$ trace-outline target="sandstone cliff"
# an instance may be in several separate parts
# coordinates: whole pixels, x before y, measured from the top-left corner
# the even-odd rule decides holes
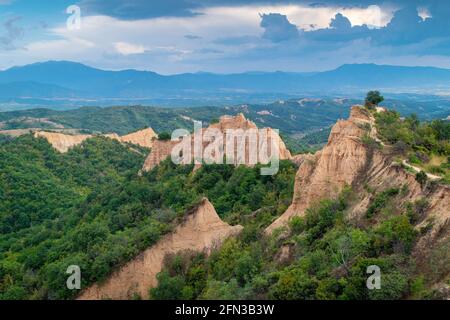
[[[152,148],[154,139],[157,138],[157,135],[152,128],[145,128],[147,129],[140,130],[120,137],[118,141],[135,144],[143,147]]]
[[[218,130],[222,134],[224,143],[228,137],[226,131],[232,129],[239,129],[243,130],[258,129],[255,123],[245,118],[245,116],[241,113],[235,116],[222,116],[218,123],[211,124],[208,128],[202,130],[198,135],[204,136],[208,129]],[[173,149],[179,142],[167,141],[157,141],[154,145],[150,154],[144,164],[143,171],[149,171],[159,164],[162,161],[169,157]],[[261,130],[265,130],[267,138],[267,142],[270,146],[271,141],[277,141],[279,146],[279,159],[283,160],[292,158],[291,154],[278,134],[272,128],[264,128]],[[249,143],[248,140],[245,144],[244,162],[247,164],[251,163],[249,151]],[[192,148],[194,151],[194,135],[190,135]],[[205,141],[203,144],[203,149],[207,148],[210,142]],[[269,146],[268,154],[269,156],[273,153]],[[234,158],[237,159],[237,150],[235,150]],[[224,146],[224,152],[226,152],[226,146]],[[194,158],[193,153],[191,158]]]
[[[166,140],[155,140],[152,149],[150,153],[147,157],[144,163],[142,171],[149,171],[159,164],[162,161],[166,159],[170,155],[173,148],[177,143],[176,141]]]
[[[44,138],[58,151],[64,153],[68,151],[71,148],[84,142],[85,140],[94,137],[91,135],[69,135],[60,133],[52,132],[38,131],[34,133],[34,137],[40,137]]]
[[[286,212],[271,224],[266,230],[269,234],[276,228],[284,226],[293,216],[303,215],[306,209],[318,201],[336,197],[346,185],[352,186],[359,198],[351,209],[350,217],[357,218],[365,213],[373,196],[365,189],[369,188],[380,192],[392,187],[400,188],[406,185],[408,190],[398,204],[400,206],[408,201],[413,201],[425,197],[430,203],[426,215],[416,228],[420,228],[433,220],[433,227],[426,240],[423,236],[418,246],[419,247],[439,233],[441,237],[449,236],[450,206],[450,188],[442,185],[437,185],[430,189],[423,189],[412,174],[407,172],[388,155],[381,150],[369,146],[364,143],[364,136],[377,140],[373,117],[363,108],[356,106],[351,109],[350,119],[338,121],[332,129],[327,145],[320,151],[313,155],[306,156],[299,159],[301,164],[296,175],[293,202]]]
[[[302,214],[314,202],[327,198],[332,198],[338,195],[342,190],[345,185],[352,185],[365,168],[369,155],[368,149],[362,144],[361,139],[367,132],[364,125],[373,123],[369,113],[358,107],[353,107],[350,116],[349,120],[341,120],[336,123],[331,131],[327,145],[320,151],[306,159],[302,162],[296,175],[294,190],[294,198],[292,204],[285,213],[266,229],[270,232],[276,228],[282,226],[287,223],[292,216]]]
[[[119,300],[130,299],[135,293],[139,294],[142,298],[147,298],[149,288],[156,286],[157,282],[156,275],[162,270],[164,258],[167,254],[173,254],[185,250],[204,251],[208,252],[228,237],[237,234],[242,230],[242,226],[229,226],[220,219],[211,203],[205,198],[186,218],[172,233],[165,236],[154,245],[146,250],[119,270],[111,275],[104,283],[99,284],[95,284],[82,292],[78,299],[82,300],[109,299]]]
[[[82,143],[87,139],[94,137],[94,135],[72,135],[54,132],[38,131],[34,133],[35,137],[40,137],[44,138],[58,151],[64,153],[68,151],[69,149]],[[151,127],[146,129],[140,130],[124,136],[120,136],[114,133],[112,134],[107,134],[102,136],[124,143],[130,143],[142,146],[143,147],[151,148],[154,140],[157,136]]]

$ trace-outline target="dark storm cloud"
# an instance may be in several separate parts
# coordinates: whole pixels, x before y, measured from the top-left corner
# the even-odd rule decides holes
[[[0,48],[6,50],[12,50],[16,49],[14,42],[18,39],[24,35],[24,29],[18,25],[18,21],[22,19],[21,17],[13,17],[6,20],[3,24],[4,33],[0,35]]]
[[[320,2],[308,0],[151,0],[129,0],[125,1],[121,0],[82,0],[80,4],[81,8],[87,15],[98,14],[106,15],[126,20],[131,20],[171,16],[194,16],[199,9],[217,6],[267,5],[278,5],[299,4],[313,6],[328,6],[332,5],[348,7],[356,6],[361,7],[366,7],[370,5],[378,5],[393,4],[398,6],[411,5],[425,5],[431,2],[439,2],[439,0],[433,0],[429,1],[421,0],[325,0]]]
[[[303,33],[306,39],[318,41],[337,42],[344,42],[364,38],[369,37],[373,34],[371,30],[365,25],[361,26],[356,26],[352,27],[349,19],[341,14],[339,12],[332,20],[330,24],[329,28],[312,31]]]
[[[408,5],[395,12],[393,17],[386,27],[378,29],[369,29],[364,26],[357,26],[350,28],[347,27],[342,37],[348,36],[357,37],[370,37],[376,44],[396,46],[418,43],[430,39],[435,38],[450,37],[450,3],[443,5],[442,3],[438,4],[435,3],[427,7],[432,17],[424,20],[420,17],[416,5]],[[344,30],[342,27],[335,30]]]
[[[262,14],[261,17],[261,22],[260,26],[265,29],[264,33],[262,37],[266,39],[270,40],[274,42],[279,42],[289,40],[294,40],[299,38],[299,32],[297,28],[294,24],[290,23],[286,16],[278,13]]]
[[[278,13],[265,14],[261,16],[261,27],[265,30],[261,38],[275,43],[286,41],[295,41],[300,38],[306,41],[313,41],[342,43],[352,41],[369,39],[374,46],[391,46],[395,47],[414,44],[436,38],[450,38],[450,1],[442,0],[325,0],[321,1],[295,0],[179,0],[159,0],[155,1],[141,0],[130,0],[126,1],[114,0],[82,0],[81,5],[86,14],[102,14],[128,20],[162,17],[185,16],[196,16],[203,8],[219,6],[262,5],[277,5],[300,4],[315,7],[328,7],[333,6],[366,8],[371,5],[380,5],[382,8],[388,6],[396,8],[393,18],[385,27],[378,29],[373,29],[366,26],[352,26],[349,19],[340,13],[335,16],[328,28],[305,32],[299,29],[289,21],[289,17]],[[433,52],[448,52],[448,41],[442,39],[433,42]],[[246,41],[245,37],[217,40],[217,42],[223,41],[226,45],[237,44]],[[432,17],[424,21],[419,15],[417,9],[419,7],[426,7]],[[195,36],[186,35],[188,39],[195,40]]]
[[[299,32],[296,26],[289,22],[289,17],[278,14],[262,15],[261,25],[265,30],[263,38],[276,43],[285,40],[302,41],[303,47],[309,47],[314,44],[319,52],[330,49],[330,47],[351,47],[355,41],[363,41],[363,43],[371,43],[373,49],[378,50],[389,47],[405,54],[430,55],[449,55],[450,49],[450,2],[440,1],[428,1],[425,7],[429,12],[431,17],[424,20],[419,15],[418,9],[422,2],[418,1],[410,1],[395,12],[392,19],[385,27],[374,29],[365,25],[359,26],[352,26],[350,20],[341,13],[336,14],[327,28],[309,31]],[[322,6],[317,2],[314,6]]]
[[[137,0],[129,0],[125,1],[121,0],[82,0],[80,6],[85,14],[89,15],[98,14],[110,16],[125,20],[137,20],[141,19],[162,17],[169,16],[193,16],[197,14],[193,11],[201,6],[201,2],[194,0],[163,0],[159,1]]]

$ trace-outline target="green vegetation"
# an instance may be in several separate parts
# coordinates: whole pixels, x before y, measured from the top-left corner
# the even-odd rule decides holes
[[[171,136],[170,133],[166,132],[160,132],[162,133],[158,134],[158,139],[164,141],[171,140]]]
[[[308,105],[300,106],[296,100],[284,102],[282,107],[276,103],[268,105],[246,105],[225,107],[166,108],[138,106],[116,107],[101,108],[97,107],[87,107],[66,111],[57,111],[46,109],[40,109],[5,112],[0,112],[0,126],[3,130],[28,128],[57,129],[61,127],[77,130],[81,133],[109,133],[114,132],[120,135],[124,135],[142,128],[152,127],[156,132],[171,132],[176,129],[194,130],[192,119],[200,121],[205,125],[217,123],[222,115],[235,115],[242,112],[249,119],[255,122],[259,128],[268,126],[280,130],[284,140],[291,151],[296,154],[317,151],[328,140],[329,128],[338,118],[344,118],[348,116],[348,108],[332,101],[324,101],[320,103],[320,108]],[[270,110],[271,115],[260,115],[259,112]],[[303,138],[298,138],[306,133]],[[110,124],[114,124],[113,129]]]
[[[419,171],[421,172],[416,173],[416,181],[420,183],[419,184],[423,187],[425,186],[428,179],[427,174],[423,171]]]
[[[218,214],[228,222],[232,224],[255,225],[259,227],[266,226],[270,224],[274,217],[278,216],[287,209],[291,202],[296,168],[290,161],[280,161],[280,171],[275,176],[264,176],[260,175],[260,166],[258,165],[253,168],[242,166],[236,168],[230,165],[213,165],[203,166],[193,177],[193,187],[196,193],[204,195],[212,202]]]
[[[327,142],[331,130],[331,126],[320,130],[311,132],[301,137],[286,135],[281,136],[287,147],[293,154],[306,153],[314,153],[322,148]]]
[[[440,120],[434,120],[430,122],[420,122],[416,115],[413,114],[403,120],[397,111],[387,111],[385,112],[375,113],[376,123],[377,129],[380,136],[383,141],[393,146],[393,151],[409,160],[408,162],[420,168],[425,172],[417,175],[418,181],[423,185],[426,181],[426,172],[438,175],[442,177],[442,181],[450,184],[450,121]]]
[[[113,140],[102,138],[91,139],[63,154],[57,152],[44,140],[27,135],[20,138],[1,140],[0,148],[0,299],[64,299],[73,297],[74,292],[66,289],[67,267],[72,264],[79,265],[82,270],[82,287],[103,279],[114,269],[120,266],[157,241],[160,236],[169,231],[186,212],[206,196],[212,201],[221,217],[229,221],[257,227],[266,226],[289,205],[292,194],[295,171],[294,165],[286,161],[281,163],[280,172],[275,176],[260,176],[258,167],[206,166],[192,173],[193,166],[176,166],[167,160],[150,172],[141,176],[137,174],[141,167],[146,153],[135,146],[129,148]],[[257,220],[250,217],[263,206]]]
[[[384,102],[384,97],[382,96],[381,95],[379,91],[369,91],[367,94],[365,101],[365,106],[370,109],[375,109],[383,100]]]
[[[390,188],[376,195],[367,210],[366,215],[367,218],[372,218],[375,214],[379,213],[380,210],[386,207],[386,205],[392,198],[398,194],[400,190],[396,188]]]
[[[159,286],[148,291],[153,299],[389,299],[433,297],[429,284],[441,280],[450,272],[448,242],[440,244],[430,251],[426,261],[416,261],[411,252],[419,233],[425,232],[434,221],[425,221],[425,226],[419,232],[413,227],[424,220],[424,214],[430,205],[426,199],[418,199],[401,207],[396,200],[405,194],[405,188],[369,191],[372,195],[366,212],[357,222],[347,218],[347,211],[355,197],[348,187],[337,199],[325,200],[309,208],[304,216],[292,218],[287,227],[267,237],[263,230],[291,204],[296,166],[288,161],[282,161],[277,176],[260,176],[260,165],[251,168],[226,165],[207,165],[194,172],[192,166],[176,166],[168,159],[149,172],[138,175],[148,150],[137,146],[130,147],[110,139],[99,137],[88,140],[64,154],[57,153],[45,139],[36,139],[30,135],[14,138],[0,136],[0,299],[70,299],[77,293],[66,289],[67,267],[74,264],[82,268],[82,287],[103,280],[113,271],[153,244],[164,234],[171,231],[189,210],[205,196],[211,201],[222,219],[231,224],[241,224],[245,228],[238,237],[229,239],[209,256],[202,253],[187,252],[167,257],[164,270],[158,275]],[[438,174],[449,181],[449,153],[450,127],[447,121],[420,122],[414,115],[402,120],[398,113],[392,111],[377,113],[373,112],[376,118],[377,129],[387,148],[424,170],[415,177],[424,186],[428,185],[426,171]],[[117,123],[121,134],[150,125],[156,128],[163,140],[169,135],[165,133],[175,126],[189,127],[192,123],[163,109],[135,108],[80,109],[69,113],[48,114],[46,110],[32,111],[40,117],[50,117],[58,123],[94,131],[108,131],[111,123]],[[304,151],[311,151],[326,140],[327,129],[304,136],[301,143],[286,141]],[[371,265],[377,265],[382,269],[383,289],[371,291],[366,289],[367,269]],[[194,118],[202,120],[218,116],[214,108],[199,108]],[[314,113],[306,126],[315,128],[319,121]],[[367,136],[363,140],[366,145],[379,147],[378,143]],[[250,115],[260,118],[261,107],[250,109]],[[305,112],[297,102],[289,102],[284,112],[292,105]],[[293,122],[288,122],[286,131],[294,133]]]
[[[318,107],[306,105],[301,107],[296,100],[284,102],[282,107],[277,103],[266,105],[244,105],[221,107],[169,108],[138,106],[108,107],[104,108],[96,107],[83,107],[78,109],[65,111],[57,111],[46,109],[37,109],[21,111],[0,112],[0,123],[2,123],[2,130],[33,127],[50,129],[62,124],[65,128],[85,129],[90,132],[99,133],[108,133],[112,131],[121,135],[146,127],[151,127],[157,132],[171,132],[176,129],[194,130],[191,118],[200,121],[205,125],[217,122],[222,115],[234,115],[241,113],[261,127],[269,126],[275,129],[279,129],[284,135],[289,135],[314,131],[332,125],[337,119],[347,117],[349,109],[341,104],[330,101],[325,101]],[[269,110],[273,115],[261,115],[257,112]],[[114,124],[113,129],[110,124]]]
[[[142,165],[145,156],[110,139],[98,138],[87,140],[82,146],[74,148],[66,154],[59,154],[43,139],[35,139],[28,135],[0,145],[0,299],[55,299],[72,297],[73,293],[65,288],[66,270],[69,265],[76,264],[83,268],[83,285],[104,278],[114,267],[129,259],[157,240],[161,234],[169,230],[171,211],[163,215],[161,210],[168,200],[157,197],[158,184],[150,184],[136,174]],[[183,208],[183,202],[178,202],[179,207]]]
[[[347,188],[338,199],[323,201],[309,209],[304,217],[295,217],[290,221],[289,232],[275,232],[271,237],[263,236],[262,228],[251,228],[253,236],[249,236],[250,231],[245,232],[237,238],[228,239],[219,250],[214,251],[210,256],[188,252],[171,257],[158,277],[159,286],[150,290],[151,298],[158,299],[184,298],[189,299],[365,299],[400,299],[419,291],[421,296],[427,294],[425,279],[415,274],[415,261],[409,256],[417,236],[407,211],[396,210],[384,215],[363,227],[358,227],[345,217],[346,210],[353,196],[352,191]],[[370,264],[379,266],[382,272],[382,288],[378,290],[368,290],[366,286],[367,268]],[[379,213],[400,190],[390,189],[376,195],[371,203],[371,211]],[[284,257],[280,252],[288,252]]]

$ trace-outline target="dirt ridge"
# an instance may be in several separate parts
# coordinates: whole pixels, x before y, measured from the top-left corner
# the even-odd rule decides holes
[[[78,298],[80,300],[96,300],[103,299],[124,300],[132,298],[134,294],[138,294],[141,298],[148,298],[148,290],[157,285],[157,281],[156,276],[162,269],[165,256],[186,250],[190,250],[209,253],[214,248],[218,246],[226,238],[237,234],[242,230],[242,226],[231,226],[222,221],[216,212],[213,206],[205,197],[198,206],[190,212],[182,223],[176,227],[174,231],[161,238],[156,244],[147,249],[134,259],[129,262],[119,270],[115,272],[104,282],[95,284],[85,289]]]

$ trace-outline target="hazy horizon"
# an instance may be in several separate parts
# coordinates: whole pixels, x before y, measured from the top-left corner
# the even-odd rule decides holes
[[[439,67],[428,65],[403,65],[367,63],[346,63],[330,69],[310,71],[298,70],[283,71],[283,70],[264,71],[260,70],[243,70],[239,72],[214,72],[202,70],[197,71],[193,72],[177,73],[160,73],[150,69],[128,68],[125,67],[117,69],[96,67],[96,66],[81,62],[82,61],[68,60],[41,60],[43,61],[38,61],[20,65],[15,65],[4,69],[0,69],[0,72],[10,70],[8,69],[26,67],[31,65],[40,64],[50,63],[54,62],[59,63],[69,63],[80,64],[90,68],[96,69],[104,71],[110,71],[117,72],[131,70],[135,71],[150,72],[156,73],[160,75],[167,76],[178,75],[187,73],[188,74],[207,74],[226,75],[241,74],[245,73],[249,74],[256,73],[275,73],[279,72],[281,73],[304,74],[309,74],[333,71],[340,68],[345,66],[360,65],[360,66],[367,65],[373,65],[381,67],[420,68],[430,68],[439,69],[450,70],[450,66],[448,67]]]

